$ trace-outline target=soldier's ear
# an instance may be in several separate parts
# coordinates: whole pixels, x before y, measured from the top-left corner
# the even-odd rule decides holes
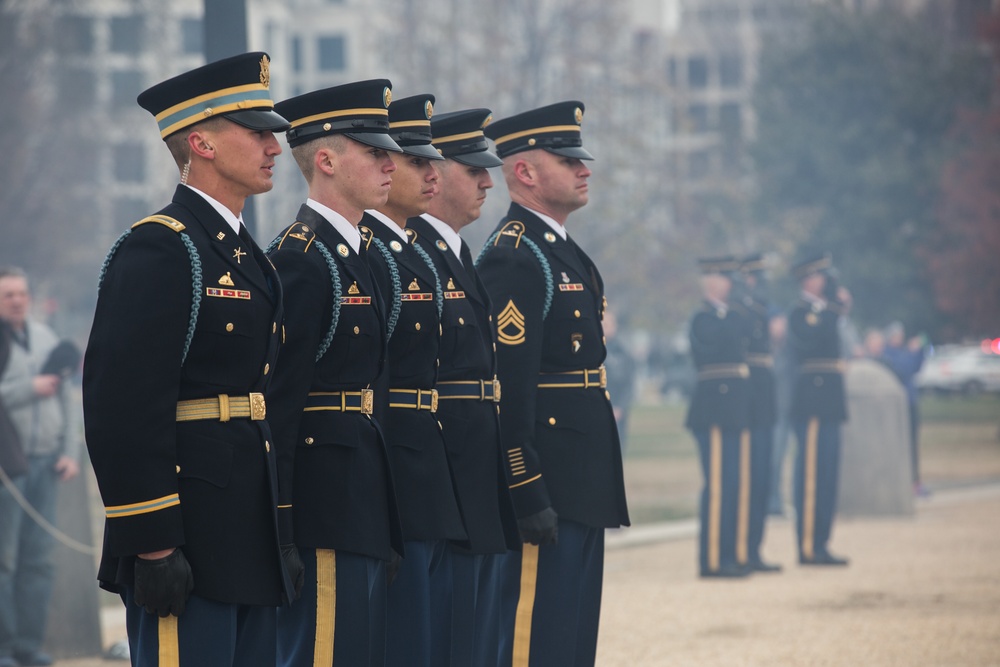
[[[334,151],[324,148],[320,148],[314,155],[314,165],[316,170],[328,176],[332,176],[335,171],[335,156]]]
[[[536,182],[537,174],[534,165],[526,160],[520,159],[515,162],[513,169],[513,174],[517,180],[526,185],[534,185]]]
[[[192,131],[186,139],[191,151],[191,155],[195,155],[207,159],[213,159],[215,156],[214,146],[205,133],[198,131]]]

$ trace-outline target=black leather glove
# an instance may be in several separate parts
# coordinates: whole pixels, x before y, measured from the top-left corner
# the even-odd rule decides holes
[[[549,507],[537,513],[517,520],[522,540],[533,545],[556,544],[558,539],[557,513]]]
[[[187,599],[193,589],[193,575],[190,566],[181,549],[177,548],[170,554],[162,558],[150,560],[136,557],[134,571],[135,601],[148,612],[163,617],[170,615],[179,616],[183,613]]]
[[[394,551],[392,558],[386,565],[386,586],[391,585],[400,570],[402,563],[402,557]]]
[[[298,548],[295,544],[280,545],[281,559],[284,567],[294,587],[294,600],[284,600],[285,594],[282,594],[284,604],[289,604],[299,597],[304,584],[305,568],[300,556]]]

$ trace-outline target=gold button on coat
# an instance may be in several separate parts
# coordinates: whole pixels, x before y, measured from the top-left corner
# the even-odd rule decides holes
[[[304,441],[306,445],[311,445],[314,443],[314,439],[311,437],[306,437]]]
[[[464,322],[464,318],[460,317],[458,321],[460,325],[464,325],[465,321]]]
[[[234,329],[234,325],[231,323],[227,323],[225,328],[227,332],[232,332]]]
[[[547,422],[551,425],[555,425],[556,424],[556,420],[554,417],[550,417]]]
[[[354,334],[356,334],[356,335],[360,333],[360,328],[359,326],[355,326],[353,330]]]
[[[277,325],[275,321],[273,324],[272,322],[272,334],[275,333],[276,333],[277,327]]]
[[[270,369],[269,363],[266,363],[263,371],[264,375],[267,375],[269,373],[269,369]]]
[[[176,467],[176,473],[180,474],[181,468],[178,464]]]
[[[581,316],[581,312],[578,310],[574,310],[574,315],[576,318],[580,318]]]
[[[265,441],[265,448],[266,452],[270,452],[270,445],[269,441]]]
[[[419,331],[421,329],[421,325],[418,321],[415,325],[415,330]]]

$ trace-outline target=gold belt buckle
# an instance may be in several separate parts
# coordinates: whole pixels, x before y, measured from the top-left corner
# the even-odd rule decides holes
[[[363,389],[360,391],[361,397],[361,410],[362,414],[369,415],[373,414],[374,400],[374,393],[372,389]]]
[[[492,399],[494,403],[499,403],[501,395],[501,383],[495,375],[492,381],[493,389],[493,399]]]
[[[436,413],[438,408],[438,393],[436,389],[430,389],[431,399],[431,406],[430,411]]]
[[[599,369],[600,383],[600,388],[604,390],[607,386],[607,374],[605,365],[602,364]]]
[[[249,393],[250,418],[255,421],[264,420],[266,416],[266,405],[264,393]]]

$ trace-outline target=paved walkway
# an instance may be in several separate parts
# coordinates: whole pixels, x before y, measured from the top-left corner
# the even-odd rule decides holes
[[[696,523],[685,521],[609,533],[602,618],[597,665],[605,667],[1000,667],[1000,484],[939,493],[919,504],[915,517],[841,520],[835,525],[832,551],[852,558],[849,568],[804,568],[795,564],[791,521],[776,520],[769,523],[765,558],[783,564],[785,572],[736,581],[702,580],[696,577]],[[105,614],[105,634],[110,640],[124,637],[121,609],[116,607]],[[93,659],[59,661],[62,667],[111,667],[128,663]]]

